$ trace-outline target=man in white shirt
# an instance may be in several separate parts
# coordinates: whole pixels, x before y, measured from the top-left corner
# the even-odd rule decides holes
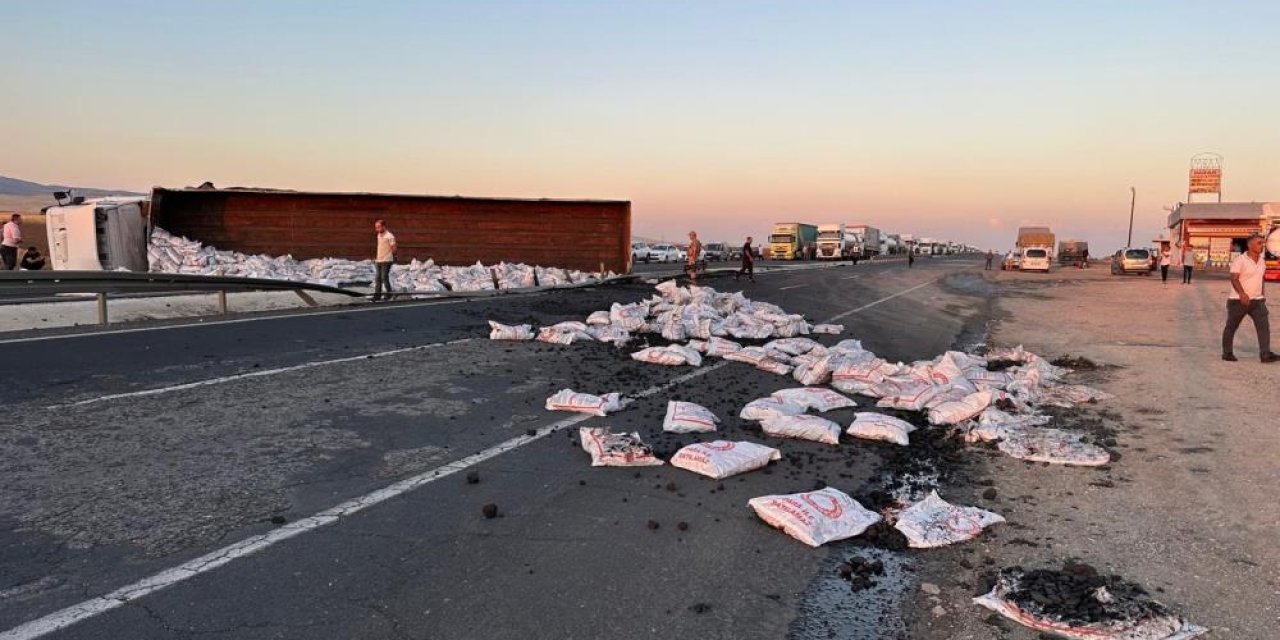
[[[0,259],[2,259],[4,270],[15,270],[18,260],[18,248],[22,245],[21,218],[20,214],[12,214],[10,221],[4,224],[0,246]]]
[[[394,261],[394,255],[397,247],[395,236],[387,229],[383,220],[379,219],[374,222],[374,229],[376,233],[376,252],[375,261],[376,273],[374,294],[372,300],[376,302],[382,300],[382,293],[385,285],[387,301],[391,299],[390,271]]]
[[[1246,315],[1252,319],[1258,335],[1260,360],[1264,363],[1276,362],[1280,357],[1270,351],[1270,339],[1269,316],[1265,301],[1264,282],[1266,263],[1262,253],[1264,239],[1259,234],[1248,238],[1246,252],[1233,258],[1230,268],[1232,289],[1227,302],[1228,315],[1222,338],[1223,360],[1237,361],[1233,351],[1234,335]]]

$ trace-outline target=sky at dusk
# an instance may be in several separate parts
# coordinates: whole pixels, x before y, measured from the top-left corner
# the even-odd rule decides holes
[[[1048,223],[1062,237],[1080,237],[1109,249],[1124,243],[1131,185],[1138,189],[1136,237],[1149,239],[1161,229],[1166,207],[1185,198],[1188,157],[1209,150],[1225,156],[1225,200],[1280,200],[1280,38],[1280,3],[1226,1],[902,2],[582,0],[578,2],[60,1],[0,0],[0,175],[39,181],[134,189],[195,184],[495,196],[631,199],[635,234],[676,239],[694,227],[707,239],[762,238],[775,220],[866,222],[886,229],[1006,249],[1020,223]]]

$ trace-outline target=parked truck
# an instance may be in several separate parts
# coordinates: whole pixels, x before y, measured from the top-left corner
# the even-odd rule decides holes
[[[769,238],[769,258],[776,260],[796,260],[805,258],[804,250],[815,248],[818,234],[817,227],[811,224],[794,222],[787,223],[776,223]]]
[[[1058,247],[1058,260],[1060,265],[1067,266],[1080,266],[1085,260],[1085,256],[1088,250],[1088,242],[1077,240],[1064,240],[1059,242]]]
[[[1052,263],[1055,237],[1051,230],[1047,227],[1037,226],[1019,227],[1016,246],[1021,258],[1020,270],[1027,271],[1038,270],[1048,272]]]
[[[881,233],[879,229],[868,225],[860,224],[855,225],[846,225],[847,231],[860,239],[852,253],[852,257],[861,258],[867,258],[879,254],[881,242]]]
[[[817,258],[825,260],[836,260],[848,258],[855,247],[859,239],[855,234],[850,233],[843,223],[827,223],[818,225],[817,248]]]

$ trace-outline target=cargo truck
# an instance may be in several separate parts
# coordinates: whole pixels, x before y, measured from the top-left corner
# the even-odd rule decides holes
[[[769,252],[768,257],[775,260],[796,260],[806,258],[803,253],[806,248],[813,248],[817,241],[817,227],[811,224],[794,222],[788,223],[776,223],[769,238]]]
[[[47,238],[49,250],[49,268],[56,270],[75,270],[112,271],[120,269],[144,272],[148,270],[147,247],[149,232],[146,199],[139,197],[113,197],[90,199],[69,197],[59,199],[59,204],[45,208]]]
[[[552,200],[360,193],[304,192],[268,189],[219,189],[208,187],[175,189],[155,187],[149,198],[74,199],[46,208],[52,268],[148,271],[146,248],[152,226],[225,250],[305,259],[330,257],[360,260],[373,257],[373,221],[382,218],[397,237],[397,261],[428,260],[453,265],[508,262],[591,271],[630,272],[632,257],[630,202],[613,200]]]
[[[829,223],[818,225],[817,247],[817,257],[824,260],[843,259],[850,257],[851,253],[855,248],[859,239],[856,235],[849,232],[843,223]]]
[[[1067,266],[1079,266],[1085,261],[1085,254],[1088,250],[1088,243],[1084,241],[1074,240],[1065,240],[1058,243],[1058,260],[1060,265]]]
[[[868,225],[859,224],[855,225],[846,225],[847,231],[852,234],[858,236],[859,241],[851,254],[855,257],[862,258],[867,258],[876,255],[880,252],[881,240],[881,233],[879,229]]]
[[[1055,237],[1051,230],[1047,227],[1035,226],[1019,227],[1016,246],[1021,257],[1021,271],[1028,271],[1038,270],[1048,272],[1052,262]]]

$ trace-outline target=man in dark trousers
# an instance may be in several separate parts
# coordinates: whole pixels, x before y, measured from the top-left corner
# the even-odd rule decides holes
[[[1182,284],[1191,284],[1193,272],[1196,260],[1194,249],[1189,245],[1185,245],[1181,248],[1182,266]]]
[[[390,281],[390,271],[394,261],[394,255],[397,247],[395,236],[386,228],[385,223],[381,218],[374,222],[374,228],[376,235],[376,248],[375,265],[376,269],[375,288],[372,300],[377,302],[383,299],[383,291],[384,285],[386,290],[386,300],[390,300],[392,292]]]
[[[994,258],[994,254],[992,250],[988,250],[985,260],[985,266],[984,270],[991,270],[992,268]]]
[[[1260,360],[1264,363],[1276,362],[1280,357],[1270,351],[1270,337],[1269,316],[1265,301],[1264,282],[1266,262],[1262,255],[1264,240],[1259,234],[1248,238],[1246,252],[1235,257],[1230,264],[1231,289],[1227,303],[1227,318],[1222,337],[1222,359],[1226,361],[1237,361],[1233,348],[1235,333],[1246,315],[1252,319],[1258,337]]]
[[[753,269],[754,263],[754,257],[752,245],[753,241],[753,237],[747,237],[745,243],[742,248],[741,263],[741,268],[735,275],[735,281],[739,280],[741,276],[745,274],[751,282],[755,282]]]
[[[907,255],[908,268],[912,268],[915,260],[914,251],[909,251]]]
[[[21,227],[22,219],[19,214],[12,214],[9,221],[3,224],[3,237],[0,241],[0,258],[3,262],[3,269],[8,270],[13,270],[17,268],[18,260],[18,249],[21,245],[23,239]]]

